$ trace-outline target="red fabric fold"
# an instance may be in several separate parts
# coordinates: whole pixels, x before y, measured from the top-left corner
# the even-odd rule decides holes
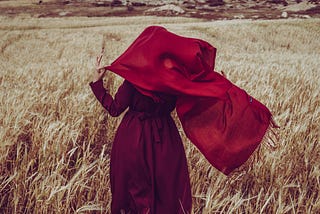
[[[216,49],[207,42],[199,39],[183,37],[170,32],[160,26],[152,26],[145,29],[121,56],[106,68],[123,77],[136,86],[138,90],[144,94],[152,97],[156,100],[162,99],[157,96],[158,92],[177,95],[177,112],[186,135],[212,165],[225,174],[228,174],[241,165],[247,160],[260,143],[271,121],[271,112],[262,104],[214,70]]]

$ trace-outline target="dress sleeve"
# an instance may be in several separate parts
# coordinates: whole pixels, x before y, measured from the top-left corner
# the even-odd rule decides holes
[[[92,82],[91,81],[90,86],[94,94],[98,100],[102,105],[109,113],[111,116],[116,117],[118,116],[130,105],[132,97],[134,91],[134,87],[129,82],[125,80],[116,93],[114,98],[107,92],[103,85],[103,80],[98,80],[100,81]]]

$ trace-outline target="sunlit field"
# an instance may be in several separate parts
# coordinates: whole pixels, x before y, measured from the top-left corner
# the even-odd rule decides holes
[[[193,199],[193,213],[320,213],[320,148],[319,144],[320,104],[320,19],[251,21],[245,20],[223,21],[203,21],[195,19],[147,17],[115,18],[52,18],[42,19],[21,17],[12,19],[1,17],[0,22],[0,86],[0,213],[109,213],[111,198],[109,183],[109,160],[113,137],[121,118],[111,118],[95,98],[89,86],[94,68],[94,61],[104,44],[106,48],[104,64],[109,64],[128,47],[143,29],[149,25],[161,25],[178,34],[204,39],[217,48],[216,71],[223,71],[232,82],[244,89],[271,109],[275,120],[281,127],[278,131],[277,149],[272,149],[263,145],[250,161],[238,171],[227,177],[211,166],[185,136],[177,119],[175,119],[181,132],[189,165]],[[104,79],[106,87],[115,92],[122,79],[108,72]]]

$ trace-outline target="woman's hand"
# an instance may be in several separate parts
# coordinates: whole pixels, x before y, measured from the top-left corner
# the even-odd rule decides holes
[[[106,69],[102,66],[101,65],[101,60],[103,56],[104,50],[104,48],[102,48],[102,50],[100,54],[96,59],[96,67],[95,72],[93,78],[93,82],[95,82],[101,80],[104,76],[106,72]]]

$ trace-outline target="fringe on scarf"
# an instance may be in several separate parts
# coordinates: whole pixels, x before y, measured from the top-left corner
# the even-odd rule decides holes
[[[273,117],[271,117],[270,124],[260,144],[261,145],[263,146],[264,144],[268,146],[270,148],[268,149],[274,150],[278,148],[279,144],[279,130],[280,126],[274,121]]]

